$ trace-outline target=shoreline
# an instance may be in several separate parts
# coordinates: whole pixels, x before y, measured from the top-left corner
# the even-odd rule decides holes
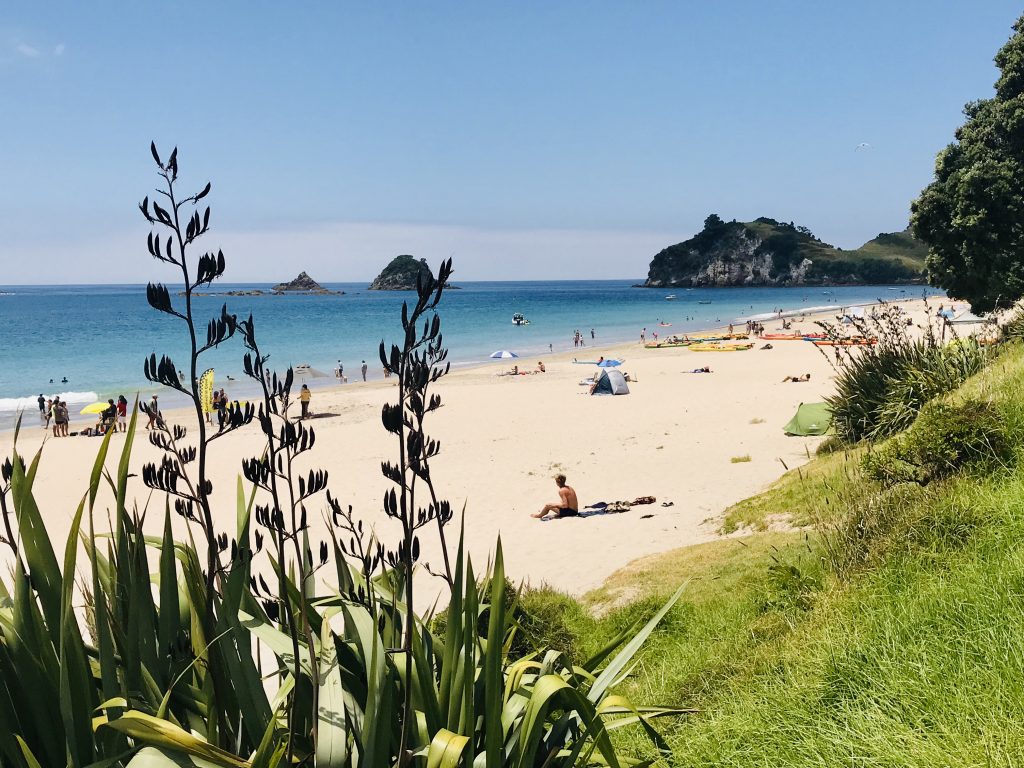
[[[94,401],[102,401],[124,395],[131,401],[136,394],[143,403],[153,391],[159,394],[168,404],[168,413],[190,409],[185,398],[159,385],[141,382],[135,385],[109,389],[68,383],[53,383],[48,390],[42,390],[48,399],[51,394],[68,395],[95,395],[95,397],[70,400],[72,425],[94,424],[94,419],[80,415],[77,410]],[[715,318],[718,324],[710,322],[698,325],[684,321],[672,329],[673,333],[688,335],[702,334],[725,329],[729,323],[740,324],[749,320],[763,322],[777,319],[798,317],[816,313],[830,315],[846,306],[873,306],[886,301],[880,297],[874,301],[793,308],[726,319]],[[565,355],[588,354],[590,350],[601,351],[612,351],[622,347],[628,348],[637,343],[624,333],[620,334],[612,331],[608,338],[585,346],[581,349],[556,349],[552,351],[543,348],[543,343],[519,355],[522,360],[537,358],[556,361]],[[243,401],[258,394],[258,385],[242,375],[229,381],[219,376],[215,386],[228,389],[229,397]],[[346,384],[339,383],[333,375],[304,381],[315,392],[332,392],[363,383],[350,377]],[[0,399],[0,403],[7,401],[20,401],[26,404],[22,408],[24,426],[37,426],[36,393],[20,396]],[[454,372],[489,367],[494,361],[473,356],[466,359],[450,361]],[[0,408],[0,435],[13,432],[16,424],[17,410]],[[371,362],[369,378],[365,384],[380,383],[385,381],[375,355]],[[648,324],[649,333],[668,329]],[[358,379],[358,366],[348,368]],[[684,306],[684,302],[672,303],[672,308]],[[911,299],[904,297],[903,301],[919,301],[919,298]],[[54,388],[62,388],[61,392],[53,393]],[[736,285],[727,288],[742,288]]]

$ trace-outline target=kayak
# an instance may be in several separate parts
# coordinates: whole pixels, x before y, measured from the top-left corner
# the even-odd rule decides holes
[[[661,348],[684,347],[690,346],[693,342],[689,341],[682,340],[678,341],[650,342],[645,344],[645,348],[652,349]]]
[[[731,334],[722,334],[692,335],[687,337],[691,340],[705,342],[710,341],[733,340],[745,340],[749,338],[749,335],[744,333],[735,333]]]
[[[721,352],[744,351],[752,349],[754,344],[733,344],[729,345],[713,344],[694,344],[689,346],[689,350],[703,352]]]
[[[772,333],[768,334],[762,334],[760,338],[766,340],[809,340],[824,339],[824,334],[791,334]]]
[[[841,339],[837,340],[819,339],[811,339],[812,343],[817,346],[840,346],[844,347],[851,346],[872,346],[878,343],[876,338],[869,339]]]

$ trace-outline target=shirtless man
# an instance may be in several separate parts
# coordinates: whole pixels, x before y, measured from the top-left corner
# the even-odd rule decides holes
[[[532,515],[532,517],[543,519],[551,512],[555,512],[554,518],[578,516],[578,500],[575,490],[566,484],[566,478],[564,474],[557,474],[554,479],[557,486],[560,499],[559,503],[546,504],[540,512]]]

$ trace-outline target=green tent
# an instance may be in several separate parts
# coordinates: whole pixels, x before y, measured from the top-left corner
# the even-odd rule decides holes
[[[826,403],[820,402],[818,403],[801,403],[792,419],[785,425],[784,432],[789,435],[798,435],[802,436],[821,435],[829,430],[831,422],[831,415]]]

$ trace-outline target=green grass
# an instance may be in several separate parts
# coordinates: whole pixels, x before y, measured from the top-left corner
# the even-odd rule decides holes
[[[801,468],[789,471],[765,492],[740,502],[726,510],[722,524],[722,533],[732,533],[741,529],[764,530],[772,520],[782,516],[788,517],[795,526],[806,526],[826,512],[822,508],[831,491],[848,480],[855,473],[863,448],[829,454]]]
[[[813,533],[760,531],[654,556],[633,563],[579,603],[590,612],[558,605],[583,652],[651,613],[679,583],[687,582],[687,592],[649,642],[623,691],[633,698],[696,707],[701,711],[667,730],[675,766],[1014,766],[1024,764],[1024,577],[1024,474],[1013,467],[962,474],[921,487],[907,484],[888,490],[866,480],[859,470],[862,449],[828,454],[785,476],[763,494],[729,509],[725,526],[760,528],[775,514],[789,514],[796,523],[814,524]],[[1015,346],[946,399],[954,403],[970,398],[989,400],[999,411],[1018,454],[1024,455],[1024,349]],[[624,746],[653,757],[636,736],[618,735]]]

